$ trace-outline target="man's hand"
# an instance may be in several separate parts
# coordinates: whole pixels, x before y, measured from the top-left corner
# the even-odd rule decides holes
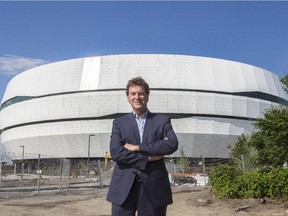
[[[163,156],[149,156],[148,159],[148,161],[156,161],[160,160]]]
[[[139,151],[139,146],[137,145],[132,144],[128,143],[127,142],[124,146],[125,148],[133,152],[135,152]]]

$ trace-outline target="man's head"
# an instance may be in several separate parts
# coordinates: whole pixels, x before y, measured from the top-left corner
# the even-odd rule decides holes
[[[129,93],[129,88],[132,86],[142,86],[148,96],[149,96],[150,92],[150,89],[148,83],[141,77],[134,77],[136,78],[131,78],[133,79],[129,80],[126,86],[126,93],[127,97]]]
[[[128,81],[126,88],[126,92],[127,100],[130,104],[135,113],[139,116],[143,114],[147,109],[147,105],[149,98],[150,91],[148,83],[142,78],[140,77],[135,77]]]

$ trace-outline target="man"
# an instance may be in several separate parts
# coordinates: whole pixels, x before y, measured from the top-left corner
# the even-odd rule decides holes
[[[139,216],[166,216],[167,205],[172,204],[172,194],[167,170],[166,169],[163,156],[171,154],[177,150],[178,146],[178,141],[171,124],[170,118],[166,116],[152,114],[147,107],[150,92],[149,87],[145,80],[140,77],[136,77],[128,81],[126,88],[126,93],[127,99],[132,108],[133,112],[118,118],[113,121],[112,131],[110,145],[110,150],[111,158],[116,162],[111,181],[107,197],[108,201],[112,202],[112,216],[134,216],[137,210]]]

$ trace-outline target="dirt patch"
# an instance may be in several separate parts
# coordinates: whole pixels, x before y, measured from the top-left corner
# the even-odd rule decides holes
[[[39,195],[34,193],[24,197],[1,198],[0,203],[1,215],[10,216],[36,216],[40,215],[45,216],[66,216],[70,215],[77,216],[83,215],[88,216],[106,216],[110,215],[110,203],[105,200],[108,187],[103,188],[87,188],[67,191],[60,193],[56,191],[42,191]],[[267,199],[265,201],[258,199],[219,199],[215,197],[210,188],[182,187],[173,187],[173,196],[174,204],[170,205],[169,204],[167,216],[213,216],[249,215],[256,216],[288,216],[288,212],[287,203],[279,201],[275,201]],[[239,212],[235,210],[239,208]]]

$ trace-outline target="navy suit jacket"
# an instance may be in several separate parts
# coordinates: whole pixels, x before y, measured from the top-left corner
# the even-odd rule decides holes
[[[107,197],[107,200],[118,205],[123,204],[127,197],[133,184],[136,175],[140,170],[141,180],[144,188],[153,206],[158,207],[167,205],[172,203],[172,194],[168,175],[163,158],[157,161],[148,161],[148,156],[163,156],[171,154],[177,150],[178,146],[178,140],[173,130],[170,118],[167,116],[148,112],[146,120],[141,145],[140,142],[140,138],[138,129],[134,114],[132,113],[125,115],[114,120],[112,130],[110,145],[110,150],[111,158],[116,162],[113,173]],[[123,147],[127,143],[139,145],[139,152],[132,152]],[[165,137],[169,138],[164,140]]]

